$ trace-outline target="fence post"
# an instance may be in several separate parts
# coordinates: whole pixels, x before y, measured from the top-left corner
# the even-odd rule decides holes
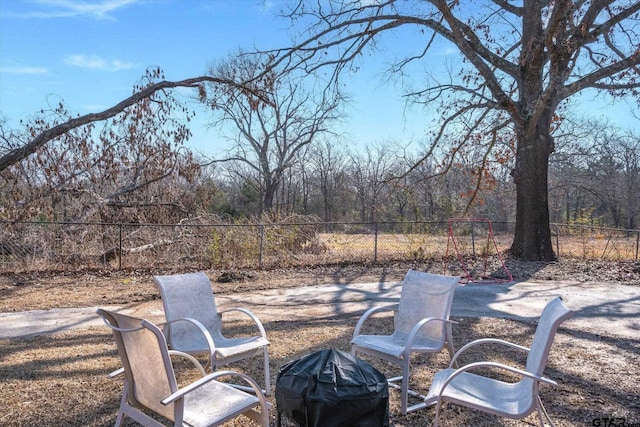
[[[638,260],[639,258],[640,239],[640,231],[639,229],[636,233],[636,245],[635,256],[635,260]]]
[[[475,242],[475,233],[474,222],[472,221],[470,221],[471,232],[472,248],[472,254],[475,258],[476,255]]]
[[[555,229],[556,233],[556,257],[559,258],[560,256],[559,237],[559,231],[558,224],[554,224]]]
[[[123,224],[119,222],[119,240],[118,261],[118,270],[121,271],[122,269],[122,251],[123,247],[122,232]]]
[[[374,225],[374,263],[377,262],[378,256],[377,258],[378,248],[378,222],[375,222]]]
[[[260,224],[259,231],[260,229],[260,233],[259,254],[259,268],[262,269],[263,260],[263,256],[264,236],[264,224]]]

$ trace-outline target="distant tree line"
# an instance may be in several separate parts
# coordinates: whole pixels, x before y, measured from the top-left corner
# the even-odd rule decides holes
[[[550,169],[550,208],[552,221],[558,223],[579,223],[609,226],[619,228],[635,229],[639,228],[640,210],[640,135],[629,131],[622,132],[607,123],[584,123],[572,125],[573,132],[563,136],[564,144],[552,157]]]
[[[513,221],[515,189],[509,174],[512,164],[497,160],[480,168],[474,153],[459,153],[452,163],[444,152],[428,161],[418,162],[419,146],[413,153],[399,141],[376,141],[364,147],[351,146],[337,135],[324,134],[306,144],[289,158],[282,168],[274,187],[265,187],[264,170],[249,165],[260,162],[258,153],[244,150],[245,158],[232,158],[206,165],[176,139],[184,129],[172,133],[147,120],[161,116],[155,109],[152,115],[134,111],[98,131],[91,127],[81,129],[48,145],[36,155],[3,171],[1,192],[2,202],[1,220],[79,221],[149,223],[175,223],[204,214],[214,214],[229,218],[255,218],[266,213],[273,216],[310,215],[327,222],[349,222],[443,220],[456,216],[487,217],[494,221]],[[640,209],[640,135],[619,131],[609,124],[567,120],[550,163],[550,213],[552,222],[590,224],[637,229]],[[1,135],[6,144],[17,135],[3,128]],[[136,108],[160,108],[162,104],[148,103]],[[268,209],[264,203],[266,190],[271,192]],[[262,160],[278,162],[270,153]],[[26,128],[42,122],[36,117]],[[56,114],[65,115],[61,105]]]
[[[481,187],[477,188],[478,161],[472,156],[461,156],[450,166],[443,166],[442,162],[424,162],[406,174],[402,173],[419,158],[404,151],[398,142],[391,141],[374,143],[362,148],[345,146],[338,141],[325,140],[309,147],[298,155],[275,191],[272,208],[274,212],[314,215],[325,221],[361,221],[444,220],[457,216],[486,217],[496,221],[514,221],[515,189],[509,174],[511,164],[496,162],[485,170]],[[573,130],[557,140],[558,150],[551,156],[549,193],[551,222],[598,225],[633,229],[637,228],[640,209],[640,136],[629,132],[620,132],[605,123],[582,122],[571,124]],[[208,211],[235,216],[251,216],[260,213],[260,176],[237,173],[242,168],[237,161],[202,170],[209,178],[210,188],[218,190],[208,207]]]

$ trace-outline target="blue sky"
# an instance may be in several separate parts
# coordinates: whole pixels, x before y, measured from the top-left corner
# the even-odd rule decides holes
[[[208,64],[223,58],[240,47],[250,50],[255,47],[265,49],[289,45],[288,21],[275,17],[283,0],[0,0],[0,111],[10,119],[10,126],[17,126],[19,120],[63,99],[70,111],[80,114],[102,111],[131,94],[132,87],[150,66],[160,66],[169,80],[178,80],[203,74]],[[379,75],[387,58],[380,54],[368,56],[364,63],[367,67],[353,77],[348,86],[353,99],[344,128],[353,143],[363,143],[392,141],[405,142],[418,140],[427,124],[424,112],[417,110],[406,111],[400,86],[382,82]],[[200,114],[190,146],[197,151],[213,154],[224,145],[219,133],[205,127],[206,115]],[[637,120],[631,119],[624,104],[614,107],[584,97],[577,109],[596,116],[610,114],[611,119],[640,127]],[[400,33],[384,39],[381,50],[393,55],[410,43],[421,42]],[[447,64],[449,49],[442,47],[426,66],[433,72],[438,65]]]
[[[150,66],[161,66],[168,81],[203,75],[207,65],[226,56],[240,47],[250,50],[255,47],[267,49],[289,45],[288,21],[275,16],[280,7],[277,1],[245,0],[114,0],[94,1],[65,0],[0,0],[0,110],[10,121],[10,126],[17,126],[19,120],[63,99],[70,111],[81,114],[102,111],[131,94],[132,87]],[[377,68],[359,74],[350,88],[355,99],[348,110],[349,118],[345,123],[345,130],[355,143],[387,140],[414,140],[421,131],[419,125],[410,125],[414,120],[407,121],[400,89],[380,82]],[[205,127],[206,116],[200,113],[190,145],[198,151],[213,153],[224,144],[216,131]]]

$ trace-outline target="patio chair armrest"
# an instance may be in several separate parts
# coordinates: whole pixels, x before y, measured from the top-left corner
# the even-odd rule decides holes
[[[416,336],[421,328],[430,322],[434,322],[435,321],[444,323],[450,325],[457,324],[458,322],[452,320],[446,319],[436,318],[430,317],[432,318],[426,318],[422,319],[417,323],[413,327],[408,336],[405,345],[405,351],[408,355],[413,345]]]
[[[394,305],[380,306],[371,308],[364,312],[358,321],[355,327],[353,334],[353,339],[360,335],[360,331],[364,324],[368,319],[372,315],[375,313],[389,311],[397,311],[398,304],[392,304]]]
[[[265,396],[258,384],[252,378],[245,374],[238,372],[227,370],[223,371],[217,371],[207,375],[204,377],[176,391],[161,401],[162,404],[167,405],[176,401],[196,389],[209,382],[217,379],[223,376],[230,376],[239,377],[249,384],[250,388],[254,391],[262,410],[267,411],[270,406],[266,400]]]
[[[187,353],[181,351],[175,350],[170,350],[168,351],[170,356],[178,356],[183,357],[191,361],[195,368],[200,372],[203,377],[207,374],[205,369],[199,361],[193,356]]]
[[[249,309],[238,307],[232,308],[219,312],[222,317],[222,314],[237,311],[245,314],[251,318],[259,330],[260,334],[263,338],[267,339],[266,332],[262,323],[258,317],[252,312]]]
[[[437,396],[437,401],[440,402],[445,389],[450,382],[456,377],[463,373],[480,368],[494,368],[504,370],[513,373],[518,374],[523,377],[531,378],[540,382],[544,382],[552,385],[557,386],[556,382],[548,378],[533,374],[527,371],[500,363],[494,362],[475,362],[463,366],[457,369],[445,380],[440,389]]]
[[[529,348],[513,343],[504,340],[492,338],[484,338],[469,342],[458,350],[454,355],[450,361],[449,368],[453,367],[457,360],[460,355],[468,349],[477,345],[486,344],[497,344],[524,351],[529,352]]]

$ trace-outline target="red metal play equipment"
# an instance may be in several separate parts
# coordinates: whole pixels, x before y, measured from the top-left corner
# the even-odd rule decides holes
[[[494,236],[492,224],[490,220],[486,218],[452,218],[448,220],[448,235],[447,250],[445,256],[445,270],[446,272],[450,245],[453,245],[460,265],[466,276],[462,278],[462,283],[504,283],[513,281],[513,277],[507,268],[499,251]],[[476,229],[475,224],[482,224],[482,229],[486,230],[486,239],[481,246],[481,251],[484,258],[484,266],[481,276],[471,274],[466,264],[460,247],[463,236],[455,233],[455,228],[461,224],[468,223],[469,227],[469,232],[466,236],[470,243],[471,247],[471,257],[476,258],[476,237],[475,233]],[[487,275],[488,260],[492,248],[494,250],[506,278],[491,277]]]

